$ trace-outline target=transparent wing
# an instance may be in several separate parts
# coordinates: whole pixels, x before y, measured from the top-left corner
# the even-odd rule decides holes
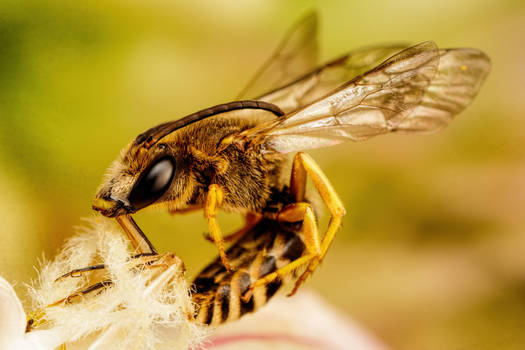
[[[328,146],[348,140],[360,140],[394,130],[421,102],[430,83],[438,71],[439,53],[437,46],[432,42],[425,42],[404,50],[391,57],[378,66],[344,84],[321,99],[274,121],[263,123],[238,135],[253,143],[263,143],[265,147],[284,153],[300,150]]]
[[[474,98],[490,69],[490,60],[483,52],[473,49],[449,49],[439,50],[433,42],[425,42],[399,52],[376,67],[344,84],[319,100],[296,110],[277,120],[265,123],[244,132],[239,136],[274,150],[284,153],[301,150],[328,146],[350,140],[357,141],[381,134],[398,131],[411,132],[428,132],[437,130],[450,123],[453,117],[464,109]]]
[[[348,53],[308,73],[296,80],[278,89],[268,93],[257,99],[272,103],[280,107],[286,113],[296,110],[309,104],[325,96],[329,93],[355,77],[377,66],[382,62],[396,53],[408,47],[408,45],[389,45],[391,46],[372,47],[359,49]]]
[[[238,99],[251,99],[256,98],[269,91],[275,90],[279,87],[286,85],[315,68],[317,64],[318,52],[317,35],[318,17],[316,12],[311,12],[297,22],[287,33],[273,54],[263,65],[238,96]]]
[[[407,118],[398,125],[396,131],[427,133],[439,130],[449,124],[456,115],[466,108],[476,95],[490,70],[491,64],[487,55],[477,49],[443,49],[439,51],[440,57],[438,72],[431,82],[421,102]]]

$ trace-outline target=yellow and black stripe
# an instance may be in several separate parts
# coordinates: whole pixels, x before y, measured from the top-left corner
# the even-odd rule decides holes
[[[192,299],[198,308],[195,315],[197,321],[204,324],[217,325],[238,319],[245,314],[256,310],[267,303],[270,298],[281,288],[283,280],[276,280],[268,284],[255,288],[249,300],[243,301],[242,296],[256,280],[268,274],[298,258],[304,253],[305,246],[301,238],[301,223],[293,224],[282,224],[272,219],[262,219],[255,227],[229,249],[227,254],[234,270],[228,272],[219,258],[207,266],[194,280],[195,292]]]

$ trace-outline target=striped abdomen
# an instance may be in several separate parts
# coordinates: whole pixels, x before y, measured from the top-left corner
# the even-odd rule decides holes
[[[244,302],[241,297],[256,280],[268,274],[298,258],[303,254],[305,247],[300,235],[301,224],[284,226],[273,220],[263,219],[249,232],[229,249],[227,254],[235,271],[227,272],[219,258],[205,268],[194,280],[195,290],[193,301],[198,307],[195,317],[197,321],[205,324],[216,325],[229,321],[236,320],[245,314],[253,311],[264,305],[282,286],[283,281],[277,280],[264,286],[257,287],[248,301]]]

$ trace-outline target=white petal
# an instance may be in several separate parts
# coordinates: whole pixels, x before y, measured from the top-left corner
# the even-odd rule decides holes
[[[24,334],[26,325],[26,316],[21,303],[11,285],[4,279],[0,276],[0,349],[8,349],[14,342],[17,338],[22,338]]]
[[[35,331],[25,334],[24,339],[24,349],[45,350],[50,350],[55,349],[66,341],[66,337],[65,332],[60,329],[54,328],[47,330]],[[23,348],[17,348],[18,350]]]
[[[315,294],[304,289],[291,298],[277,297],[268,304],[253,314],[245,316],[238,321],[219,327],[210,339],[211,343],[207,348],[215,350],[267,349],[280,346],[279,349],[324,349],[341,350],[345,349],[360,350],[388,350],[386,346],[363,327],[328,304]]]
[[[4,279],[0,275],[0,349],[5,350],[52,350],[64,342],[63,332],[57,329],[39,331],[35,331],[25,334],[26,323],[27,321],[25,312],[20,301],[11,285]]]

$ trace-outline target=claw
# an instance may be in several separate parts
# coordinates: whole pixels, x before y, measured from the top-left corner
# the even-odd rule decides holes
[[[299,288],[313,272],[317,267],[319,264],[321,260],[318,258],[314,258],[308,265],[306,269],[296,281],[294,287],[291,292],[287,295],[288,297],[292,296],[296,293]]]
[[[215,243],[210,233],[208,232],[203,232],[203,235],[204,239],[212,243]]]
[[[231,264],[230,264],[229,260],[226,255],[220,257],[222,263],[228,272],[231,272],[235,270]]]
[[[246,292],[242,295],[241,299],[244,303],[248,303],[253,294],[254,290],[254,286],[253,285],[249,287]]]
[[[83,268],[76,269],[69,272],[58,277],[54,282],[57,282],[66,278],[69,277],[77,278],[82,276],[83,273],[95,270],[104,269],[105,269],[105,265],[103,264],[96,264],[98,265],[94,265]]]

